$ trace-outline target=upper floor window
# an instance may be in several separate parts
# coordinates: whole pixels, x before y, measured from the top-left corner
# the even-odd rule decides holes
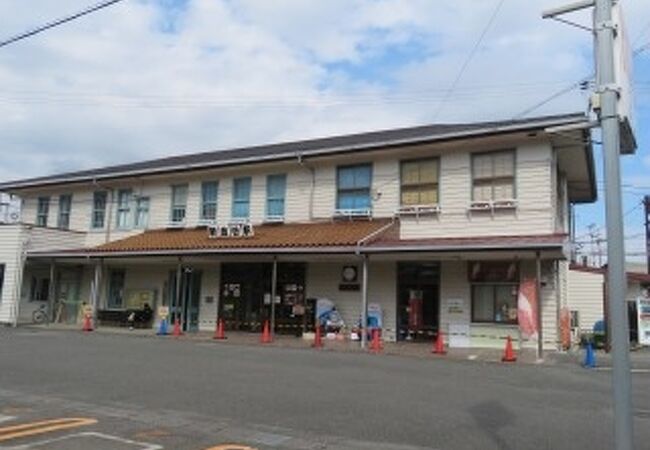
[[[36,225],[46,227],[48,221],[49,209],[50,197],[39,197],[38,200],[37,208]]]
[[[103,228],[105,224],[105,220],[107,200],[107,191],[98,191],[93,193],[93,206],[91,222],[91,227],[94,229],[98,229]]]
[[[172,186],[171,220],[174,223],[181,223],[185,221],[186,215],[187,204],[188,194],[188,184],[183,184],[181,185],[176,185]]]
[[[118,191],[117,218],[116,225],[117,223],[117,228],[125,229],[130,227],[131,223],[131,207],[132,189],[122,189]]]
[[[218,185],[218,182],[214,181],[210,181],[208,182],[203,182],[201,188],[201,204],[200,219],[203,221],[215,221],[217,216]]]
[[[252,181],[250,177],[246,177],[242,178],[237,178],[233,180],[233,192],[232,215],[233,218],[240,218],[247,219],[250,214],[250,198]]]
[[[0,299],[2,298],[2,294],[4,282],[5,264],[0,264]]]
[[[338,210],[345,210],[358,211],[371,209],[371,196],[372,168],[371,164],[360,164],[362,165],[344,166],[339,167],[337,173],[337,202],[336,206]]]
[[[515,154],[514,150],[472,154],[472,201],[487,201],[510,200],[515,199]]]
[[[401,164],[401,206],[427,205],[434,205],[439,203],[439,162],[438,158],[432,158],[423,160],[403,161]]]
[[[283,218],[285,213],[286,180],[286,174],[267,175],[267,182],[266,189],[267,193],[266,214],[266,218]]]
[[[63,194],[65,195],[60,195],[59,200],[58,223],[57,224],[58,228],[63,229],[69,229],[70,223],[70,218],[72,198],[71,194]]]
[[[147,228],[148,224],[149,216],[149,211],[150,197],[138,197],[136,201],[136,205],[134,225],[137,228]]]

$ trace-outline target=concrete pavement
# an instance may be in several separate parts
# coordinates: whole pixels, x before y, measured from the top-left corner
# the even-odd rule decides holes
[[[425,359],[287,348],[226,345],[204,341],[135,338],[128,336],[3,328],[0,332],[0,413],[25,421],[65,416],[93,418],[99,421],[81,432],[98,433],[83,438],[101,440],[100,435],[178,450],[200,450],[227,443],[236,443],[259,449],[477,449],[611,449],[610,373],[586,371],[570,365],[552,366],[503,365],[433,358]],[[650,375],[633,374],[638,449],[650,441]],[[75,450],[71,440],[65,448]]]

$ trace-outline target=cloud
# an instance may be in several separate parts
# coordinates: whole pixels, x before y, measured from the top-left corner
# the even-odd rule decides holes
[[[181,153],[424,123],[432,121],[459,121],[511,116],[591,71],[591,37],[581,31],[540,19],[540,11],[557,3],[550,0],[527,2],[507,1],[454,92],[447,95],[447,90],[497,2],[410,0],[333,0],[328,2],[236,0],[140,1],[125,2],[12,46],[0,49],[0,147],[5,158],[0,169],[0,181]],[[89,5],[86,0],[44,1],[11,0],[0,3],[4,32],[14,33]],[[579,94],[565,96],[537,112],[542,113],[585,109],[585,96]],[[629,2],[631,27],[641,28],[650,6]],[[447,96],[448,102],[440,109],[440,100]]]

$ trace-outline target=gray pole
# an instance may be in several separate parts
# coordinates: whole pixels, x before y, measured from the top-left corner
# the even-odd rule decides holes
[[[362,315],[361,323],[361,347],[366,349],[367,343],[367,333],[368,311],[368,257],[365,253],[362,257]]]
[[[54,259],[50,260],[49,276],[48,299],[48,324],[54,321],[55,317],[56,317],[54,309],[55,305],[56,287],[55,283],[56,279],[56,263]]]
[[[536,280],[535,285],[537,301],[536,311],[537,321],[536,325],[538,330],[537,349],[537,359],[539,360],[543,358],[543,331],[542,326],[543,322],[542,317],[542,309],[541,286],[541,256],[539,250],[536,253]]]
[[[271,303],[270,308],[271,312],[270,327],[270,333],[273,338],[275,334],[275,300],[277,292],[277,256],[273,257],[272,269],[271,292]]]
[[[616,91],[613,54],[614,32],[612,21],[613,0],[596,0],[595,4],[594,25],[596,36],[597,89],[600,96],[600,121],[602,130],[607,238],[609,314],[612,334],[612,375],[614,402],[614,437],[616,450],[630,450],[634,449],[633,438],[633,421],[632,417],[629,348],[629,336],[625,296],[626,282],[624,253],[623,220],[621,197],[619,118],[617,112],[618,95]]]

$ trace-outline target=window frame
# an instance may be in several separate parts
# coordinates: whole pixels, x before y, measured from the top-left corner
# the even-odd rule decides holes
[[[41,276],[33,275],[31,279],[30,287],[29,302],[44,301],[49,301],[50,282],[51,283],[49,276]]]
[[[440,204],[441,193],[440,190],[441,160],[440,156],[433,156],[431,157],[427,157],[412,159],[401,160],[399,170],[399,201],[400,206],[434,206]],[[404,204],[402,197],[404,191],[403,168],[405,164],[429,162],[430,161],[436,161],[436,183],[424,183],[420,182],[416,184],[407,185],[410,187],[417,186],[415,187],[421,188],[424,186],[428,186],[435,185],[437,201],[432,204],[424,204],[420,203],[416,204]]]
[[[109,274],[108,279],[106,302],[106,310],[125,310],[125,292],[126,270],[122,269],[114,268],[116,269],[111,269]],[[119,289],[121,289],[121,301],[119,307],[111,303],[115,293],[114,289],[115,287],[113,283],[114,277],[117,275],[121,276],[121,285]]]
[[[36,222],[36,226],[47,227],[48,222],[51,197],[49,196],[39,196],[37,199]]]
[[[232,185],[232,197],[231,214],[231,218],[235,220],[246,220],[250,218],[250,202],[252,187],[252,177],[248,176],[249,177],[241,177],[233,178]],[[236,192],[237,190],[236,185],[241,182],[247,182],[248,186],[246,199],[238,199],[236,196]],[[242,215],[236,214],[236,206],[246,204],[246,214]]]
[[[286,213],[286,201],[287,181],[287,177],[286,173],[279,173],[277,174],[271,174],[267,175],[266,180],[266,199],[265,218],[284,218]],[[270,190],[271,180],[281,180],[282,184],[282,197],[272,197]],[[270,214],[271,206],[272,202],[281,202],[281,214]]]
[[[201,202],[199,215],[200,215],[199,219],[204,222],[211,221],[216,222],[218,214],[219,181],[203,181],[201,184]],[[214,186],[214,190],[215,194],[214,200],[206,200],[206,186]],[[206,208],[214,208],[214,217],[208,217],[206,214]]]
[[[135,227],[133,228],[144,229],[148,228],[150,207],[150,196],[140,196],[136,198],[135,204],[134,219],[133,225]],[[142,212],[146,212],[145,219],[141,221],[140,217]],[[146,210],[143,206],[143,201],[146,201]]]
[[[515,295],[515,310],[517,307],[519,289],[519,283],[513,282],[477,282],[471,284],[471,312],[470,316],[471,323],[482,324],[488,324],[510,326],[514,326],[518,325],[518,317],[513,321],[509,320],[503,321],[496,321],[496,315],[498,311],[498,294],[497,296],[498,287],[508,287],[517,291]],[[475,314],[475,309],[474,305],[476,300],[476,288],[481,288],[490,287],[492,290],[492,319],[490,320],[476,319]]]
[[[507,149],[502,149],[486,151],[479,151],[471,153],[470,158],[470,197],[472,202],[489,202],[513,200],[517,200],[517,152],[516,148],[505,148]],[[511,177],[502,176],[498,177],[494,176],[494,160],[492,160],[492,177],[486,179],[482,179],[478,182],[488,183],[485,180],[489,180],[491,191],[490,200],[479,200],[475,198],[475,193],[476,181],[474,173],[475,173],[475,160],[479,157],[488,155],[492,157],[503,153],[508,153],[512,154],[512,165],[513,173]],[[512,179],[512,198],[495,198],[495,181],[506,179]]]
[[[106,224],[106,210],[108,202],[108,191],[94,191],[93,194],[91,217],[91,229],[95,230],[99,230],[105,228]],[[103,196],[103,204],[102,208],[98,208],[98,199]],[[97,218],[101,213],[101,224],[99,227],[97,224]]]
[[[171,185],[170,212],[169,221],[173,224],[182,224],[186,223],[187,219],[187,212],[189,193],[189,183],[180,183]],[[185,189],[184,201],[181,203],[176,203],[176,192],[180,189]],[[182,218],[178,220],[175,213],[182,211]]]
[[[121,230],[126,230],[132,228],[131,207],[131,202],[133,195],[133,191],[129,188],[124,189],[119,189],[117,197],[116,220],[116,229]],[[124,217],[123,225],[120,224],[120,217]],[[122,203],[122,198],[126,199],[126,203]]]
[[[336,175],[336,202],[335,206],[337,211],[368,211],[372,212],[373,208],[372,192],[373,178],[373,162],[367,162],[365,163],[360,163],[337,166]],[[340,188],[340,174],[342,170],[365,168],[369,168],[369,182],[368,187],[358,188],[360,187],[348,188]],[[368,203],[368,208],[341,208],[341,194],[349,194],[355,192],[367,191]]]
[[[65,230],[70,230],[70,222],[72,206],[72,200],[73,198],[72,194],[59,194],[58,206],[57,223],[57,228]],[[61,207],[65,204],[67,207],[66,211]],[[63,200],[67,200],[64,202]]]

